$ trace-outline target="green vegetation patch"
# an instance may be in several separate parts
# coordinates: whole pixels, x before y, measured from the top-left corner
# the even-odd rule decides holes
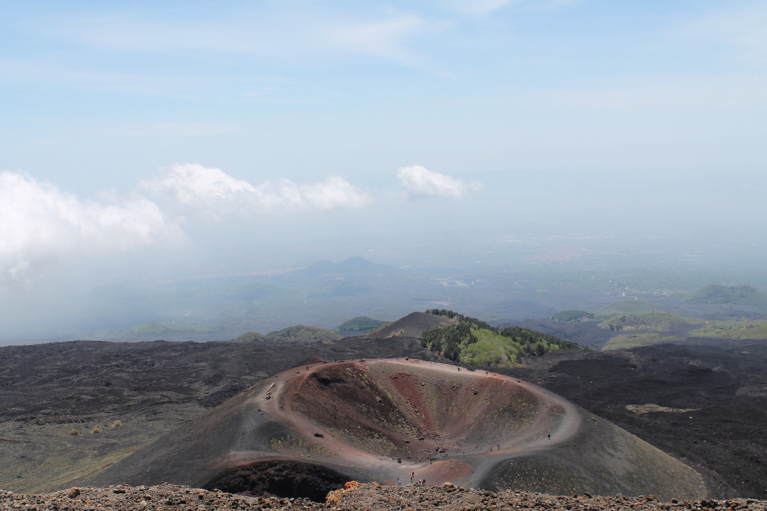
[[[321,340],[333,340],[342,338],[339,335],[332,331],[323,328],[300,325],[296,325],[279,331],[270,332],[265,336],[268,340],[279,341],[298,341]]]
[[[343,323],[333,330],[337,332],[342,331],[364,331],[377,329],[389,323],[388,322],[374,319],[364,316],[359,316]]]
[[[266,336],[256,332],[248,332],[233,339],[233,342],[242,343],[265,342],[269,341]]]
[[[247,343],[252,342],[309,341],[322,341],[333,340],[341,338],[339,335],[332,331],[323,328],[300,325],[296,325],[282,330],[271,332],[265,335],[260,334],[256,332],[248,332],[234,339],[233,342]]]
[[[688,318],[675,314],[664,312],[648,312],[650,313],[638,314],[614,315],[603,321],[598,325],[602,328],[614,331],[639,331],[646,330],[660,332],[666,331],[675,326],[699,324],[704,322],[698,319]]]
[[[763,320],[735,320],[731,321],[716,321],[706,325],[701,328],[689,332],[688,336],[709,337],[732,339],[746,339],[767,340],[767,321]]]
[[[459,319],[458,323],[445,325],[424,331],[421,340],[422,346],[449,359],[469,365],[481,366],[502,365],[520,365],[522,357],[540,356],[551,351],[562,349],[584,349],[580,345],[549,335],[518,327],[496,328],[478,319],[464,316],[452,311],[431,309],[425,312]]]
[[[595,317],[593,313],[581,310],[565,310],[551,316],[550,319],[560,322],[567,322],[580,321],[584,319],[592,319]]]
[[[666,342],[673,342],[685,340],[684,338],[672,336],[665,336],[655,333],[642,333],[640,334],[624,334],[613,337],[602,349],[606,351],[624,349]]]
[[[767,307],[767,295],[752,287],[744,285],[734,286],[727,286],[716,284],[712,284],[697,290],[683,297],[681,301],[694,304],[730,304],[760,307]]]

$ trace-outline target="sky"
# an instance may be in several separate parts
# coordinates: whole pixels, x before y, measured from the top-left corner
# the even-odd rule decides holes
[[[767,254],[767,5],[757,1],[456,0],[411,2],[281,1],[248,2],[4,2],[0,24],[0,301],[40,290],[77,266],[93,280],[158,278],[157,273],[189,275],[227,270],[252,271],[362,255],[378,262],[412,264],[436,258],[428,246],[449,250],[450,233],[471,231],[483,239],[504,236],[640,236],[690,240],[698,248],[729,242],[748,243]]]

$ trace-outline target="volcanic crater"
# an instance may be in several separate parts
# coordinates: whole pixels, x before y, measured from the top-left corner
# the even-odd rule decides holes
[[[283,408],[304,418],[303,427],[319,429],[318,443],[327,438],[340,439],[368,455],[381,456],[416,462],[420,462],[460,455],[488,452],[502,448],[517,447],[540,437],[546,424],[549,432],[553,431],[565,412],[561,406],[548,407],[542,404],[540,397],[520,383],[509,378],[419,362],[372,361],[365,363],[347,363],[322,365],[307,369],[307,374],[294,379],[286,391]],[[535,423],[536,427],[533,435],[528,432]]]
[[[513,489],[554,492],[587,491],[598,494],[651,495],[701,499],[709,493],[702,477],[694,470],[621,429],[532,384],[510,377],[443,364],[404,359],[378,359],[311,363],[275,375],[220,406],[180,431],[175,432],[94,476],[89,484],[158,484],[166,481],[248,494],[268,493],[316,498],[349,480],[376,481],[386,484],[409,483],[418,478],[432,484],[448,482],[494,490]],[[287,479],[301,479],[305,485],[288,484]]]

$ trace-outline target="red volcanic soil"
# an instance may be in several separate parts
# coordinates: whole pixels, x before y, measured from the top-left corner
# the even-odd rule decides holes
[[[281,374],[259,395],[251,399],[251,403],[332,455],[334,465],[351,465],[365,470],[374,479],[391,483],[408,473],[417,471],[419,476],[437,484],[448,481],[470,482],[483,474],[474,469],[486,453],[498,458],[538,448],[543,439],[548,447],[563,441],[575,432],[579,421],[574,407],[562,399],[524,382],[484,371],[474,372],[452,366],[412,360],[388,359],[311,365]]]
[[[474,453],[509,447],[520,441],[519,434],[535,423],[544,423],[550,409],[564,410],[559,406],[547,407],[550,398],[515,380],[498,376],[490,377],[448,366],[423,362],[386,360],[363,363],[349,363],[315,366],[306,374],[294,379],[287,392],[294,392],[289,401],[290,410],[310,419],[313,424],[334,436],[344,438],[347,442],[373,454],[418,462],[460,454],[464,451]]]

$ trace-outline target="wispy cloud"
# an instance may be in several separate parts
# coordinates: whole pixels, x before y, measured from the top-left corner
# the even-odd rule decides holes
[[[157,13],[149,12],[87,17],[74,17],[67,15],[40,21],[24,28],[29,32],[44,31],[48,37],[55,36],[65,40],[76,41],[106,51],[129,53],[147,53],[180,56],[202,59],[223,55],[269,59],[279,59],[284,62],[296,57],[302,63],[306,57],[332,59],[344,54],[354,53],[389,59],[411,66],[423,57],[410,47],[419,37],[440,32],[453,25],[450,21],[429,19],[419,13],[365,15],[354,17],[345,12],[322,9],[305,9],[299,13],[288,10],[272,10],[256,8],[235,13],[219,13],[212,19],[181,22],[158,18]]]
[[[349,52],[373,56],[396,61],[409,66],[423,65],[425,57],[411,48],[411,43],[418,37],[428,33],[440,32],[452,26],[451,22],[443,21],[439,22],[426,20],[420,16],[412,14],[408,14],[380,20],[367,21],[344,25],[333,30],[328,37],[332,44]]]
[[[422,166],[416,165],[400,168],[397,175],[402,185],[409,190],[414,197],[431,197],[460,198],[464,196],[471,190],[481,190],[483,187],[482,183],[475,181],[467,183],[462,180],[458,179],[433,171],[431,171]]]

